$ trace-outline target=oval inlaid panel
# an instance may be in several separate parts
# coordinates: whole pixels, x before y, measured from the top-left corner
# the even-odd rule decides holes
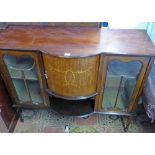
[[[48,84],[48,89],[49,89],[53,92],[59,95],[70,97],[85,96],[91,95],[92,94],[96,92],[96,88],[98,71],[99,60],[99,56],[96,56],[84,58],[61,58],[52,56],[45,54],[43,56],[44,59],[45,69],[48,76],[47,82]]]

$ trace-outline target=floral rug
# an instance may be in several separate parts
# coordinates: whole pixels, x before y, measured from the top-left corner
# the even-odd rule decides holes
[[[24,123],[19,120],[15,129],[14,132],[19,133],[124,133],[123,127],[122,124],[121,119],[119,118],[115,120],[108,116],[110,116],[111,115],[106,115],[96,114],[92,115],[87,118],[75,117],[67,116],[63,116],[56,113],[51,110],[24,110],[23,113]],[[128,131],[126,132],[133,133],[154,132],[155,132],[153,129],[155,129],[154,126],[150,125],[144,125],[146,126],[141,125],[138,121],[138,119],[134,119],[129,127]]]

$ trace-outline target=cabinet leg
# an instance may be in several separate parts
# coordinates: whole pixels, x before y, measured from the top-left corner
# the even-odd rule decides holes
[[[70,132],[69,124],[67,125],[65,125],[65,132],[68,133]]]
[[[24,120],[23,117],[20,115],[20,120],[23,124]]]
[[[124,130],[124,132],[127,132],[130,124],[131,124],[132,118],[133,117],[128,117],[127,119],[127,123],[125,125],[124,120],[122,115],[121,118],[121,119]]]
[[[18,109],[19,117],[20,121],[23,122],[24,122],[24,120],[22,114],[22,109],[20,108]]]
[[[126,131],[127,133],[130,123],[131,125],[132,117],[129,117],[128,116],[127,121],[125,129],[125,133]]]

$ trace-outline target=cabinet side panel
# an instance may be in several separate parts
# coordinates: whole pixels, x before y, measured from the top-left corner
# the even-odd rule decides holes
[[[2,79],[0,76],[0,109],[1,113],[0,111],[0,116],[4,123],[3,125],[6,125],[7,130],[9,131],[13,131],[15,126],[17,122],[17,114],[11,106],[12,106],[12,102],[7,91],[6,90]]]

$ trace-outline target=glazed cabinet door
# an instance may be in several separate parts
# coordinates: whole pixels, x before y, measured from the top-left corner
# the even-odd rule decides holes
[[[40,53],[36,52],[24,51],[11,51],[3,50],[1,51],[0,52],[1,66],[2,76],[11,95],[15,103],[16,103],[15,106],[25,106],[30,107],[34,106],[39,107],[48,106],[48,99],[46,94],[44,91],[44,79],[42,75],[41,57]]]
[[[132,112],[136,104],[137,98],[142,85],[144,76],[149,62],[150,58],[141,57],[137,57],[127,56],[129,57],[121,56],[102,56],[101,59],[101,63],[100,70],[101,76],[99,76],[98,85],[98,90],[99,94],[101,94],[96,97],[96,109],[97,111],[101,111],[113,114],[121,113],[127,115]]]

